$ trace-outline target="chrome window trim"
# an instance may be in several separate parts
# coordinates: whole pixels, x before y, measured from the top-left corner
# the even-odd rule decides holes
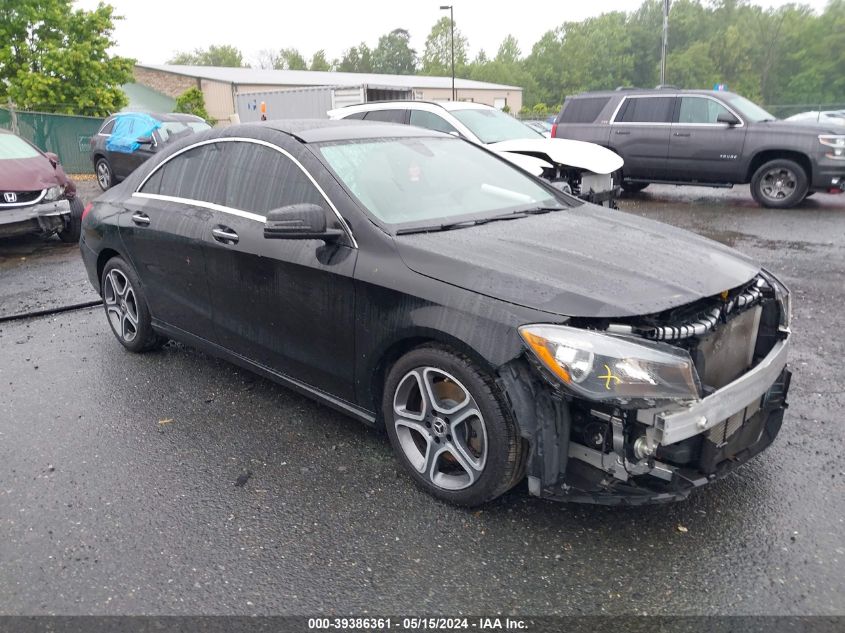
[[[677,98],[691,97],[708,99],[715,102],[724,107],[740,120],[740,124],[732,127],[737,128],[745,127],[745,121],[737,112],[726,103],[710,95],[696,94],[670,93],[672,94],[659,94],[627,95],[623,97],[617,105],[611,117],[610,122],[611,125],[644,126],[672,126],[695,127],[716,127],[727,128],[732,126],[722,123],[689,123],[671,122],[667,123],[663,122],[625,122],[616,120],[621,109],[626,100],[631,99],[668,97]]]
[[[713,127],[728,128],[726,127],[740,128],[745,127],[745,122],[738,112],[737,112],[726,103],[709,95],[691,94],[680,94],[676,97],[683,99],[684,98],[702,98],[711,100],[723,107],[736,117],[741,123],[732,127],[724,123],[680,123],[682,122],[673,123],[673,125],[685,127]]]
[[[24,203],[20,203],[16,202],[12,203],[0,202],[0,207],[5,208],[22,208],[26,207],[33,206],[41,202],[46,195],[48,189],[43,189],[38,197],[38,198],[32,201]]]
[[[266,218],[258,214],[237,209],[204,201],[166,195],[141,192],[133,192],[133,197],[171,202],[195,206],[226,213],[265,224]]]
[[[351,229],[334,204],[316,180],[304,166],[289,152],[278,146],[263,140],[246,137],[224,137],[201,141],[185,147],[167,157],[150,172],[144,178],[133,193],[133,196],[145,198],[157,199],[203,207],[251,219],[259,218],[262,223],[266,221],[265,217],[254,213],[203,201],[172,196],[144,193],[140,191],[149,179],[171,160],[190,150],[207,145],[224,142],[244,142],[263,146],[273,150],[287,157],[308,179],[324,199],[333,212],[351,241],[353,248],[359,248]]]

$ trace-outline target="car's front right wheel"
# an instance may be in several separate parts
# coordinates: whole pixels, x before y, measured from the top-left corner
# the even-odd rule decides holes
[[[382,406],[385,425],[397,458],[418,485],[438,498],[460,505],[475,506],[496,498],[517,484],[524,476],[524,458],[526,449],[495,382],[470,359],[446,347],[432,345],[415,349],[397,361],[387,375]]]

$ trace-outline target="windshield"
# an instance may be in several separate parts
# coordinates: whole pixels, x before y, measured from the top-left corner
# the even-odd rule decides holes
[[[549,206],[559,208],[565,206],[556,196],[518,169],[463,140],[452,138],[389,138],[327,144],[320,147],[320,151],[328,164],[343,183],[373,215],[383,222],[392,225],[403,225],[444,221],[461,216],[475,217],[528,207]]]
[[[776,120],[776,117],[765,110],[761,107],[746,98],[736,95],[723,97],[728,103],[742,114],[744,118],[752,122],[757,122],[769,120]]]
[[[40,156],[39,152],[34,148],[23,140],[12,134],[0,134],[0,159],[5,160],[14,160],[34,158]]]
[[[171,139],[185,135],[210,129],[209,125],[203,121],[164,121],[157,130],[164,144]]]
[[[496,109],[479,108],[451,110],[451,114],[467,127],[482,143],[487,144],[510,140],[532,139],[543,138],[541,134],[509,115]]]

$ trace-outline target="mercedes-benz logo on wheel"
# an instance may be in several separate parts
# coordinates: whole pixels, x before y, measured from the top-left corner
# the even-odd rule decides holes
[[[5,192],[4,195],[3,193],[5,202],[9,203],[13,203],[17,201],[17,194],[14,192]]]

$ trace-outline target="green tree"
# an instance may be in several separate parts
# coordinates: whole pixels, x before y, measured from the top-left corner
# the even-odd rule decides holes
[[[177,65],[214,66],[219,67],[241,67],[245,66],[242,54],[240,50],[233,46],[227,45],[211,45],[206,49],[199,48],[191,52],[178,52],[166,63]]]
[[[336,66],[338,71],[364,73],[373,72],[372,52],[365,42],[363,42],[356,47],[354,46],[345,51],[342,58]]]
[[[452,35],[450,18],[445,16],[434,24],[426,40],[424,52],[422,58],[422,73],[426,75],[451,75],[452,49]],[[454,35],[454,53],[456,74],[461,74],[467,65],[468,59],[468,41],[455,26]]]
[[[521,58],[521,52],[517,39],[512,35],[508,35],[502,42],[499,47],[495,60],[495,61],[507,64],[517,64]]]
[[[331,71],[331,66],[326,58],[326,53],[324,49],[319,49],[312,57],[309,70],[314,71]]]
[[[12,100],[19,108],[49,112],[103,116],[118,110],[128,102],[119,86],[132,80],[133,59],[108,55],[108,49],[116,43],[112,39],[115,17],[111,6],[102,3],[92,11],[73,9],[71,0],[0,0],[0,104]]]
[[[372,53],[372,70],[379,73],[407,75],[416,73],[416,51],[410,47],[410,34],[406,29],[397,28],[379,38],[378,44]]]
[[[201,118],[213,125],[216,121],[211,118],[206,110],[203,92],[194,86],[182,93],[176,98],[175,111],[183,113],[192,114]]]

